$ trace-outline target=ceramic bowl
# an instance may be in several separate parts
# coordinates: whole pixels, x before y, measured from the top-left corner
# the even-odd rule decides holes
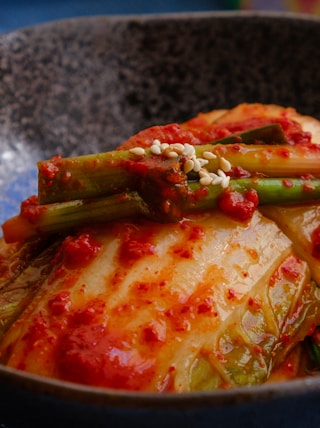
[[[1,194],[0,221],[16,213],[21,200],[36,192],[36,161],[57,154],[67,156],[111,149],[138,130],[156,124],[184,121],[201,111],[231,107],[241,102],[275,103],[296,108],[299,112],[320,118],[319,69],[320,19],[309,15],[233,12],[190,14],[98,17],[78,18],[43,24],[0,35],[0,190]],[[255,387],[239,388],[235,390],[163,395],[126,392],[87,387],[51,380],[0,366],[0,426],[4,428],[74,426],[79,427],[126,427],[132,424],[138,427],[238,427],[252,428],[289,427],[320,427],[320,377]]]

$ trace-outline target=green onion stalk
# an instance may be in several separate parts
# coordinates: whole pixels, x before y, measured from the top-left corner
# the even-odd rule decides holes
[[[152,170],[160,167],[163,171],[167,168],[166,163],[172,166],[173,162],[186,160],[183,156],[178,159],[168,159],[164,156],[154,156],[148,147],[144,156],[137,156],[129,150],[118,150],[102,153],[66,158],[55,158],[38,162],[38,195],[40,204],[44,204],[79,199],[94,198],[136,189],[139,181],[146,178]],[[284,145],[286,139],[278,123],[247,131],[215,141],[209,144],[194,146],[196,158],[202,158],[204,154],[210,152],[215,156],[207,162],[206,169],[210,172],[216,172],[220,167],[220,161],[222,157],[231,163],[251,173],[258,171],[262,174],[276,177],[297,176],[307,173],[320,175],[319,150],[307,150],[297,146]]]
[[[177,221],[188,213],[214,209],[218,206],[222,196],[227,190],[244,194],[249,190],[256,192],[259,204],[299,203],[320,200],[320,146],[313,144],[289,145],[279,124],[275,124],[243,132],[205,145],[193,146],[193,159],[204,161],[205,173],[216,177],[221,176],[222,162],[229,165],[228,170],[222,173],[225,178],[224,185],[211,183],[204,185],[198,170],[186,171],[185,166],[190,157],[183,153],[167,153],[155,154],[151,148],[135,150],[119,150],[70,158],[56,158],[38,163],[39,176],[37,201],[29,205],[27,210],[22,207],[20,214],[6,221],[2,226],[5,242],[22,241],[36,235],[47,235],[67,231],[88,223],[107,222],[124,218],[142,216],[156,221],[165,222]],[[238,178],[244,173],[247,178]]]
[[[145,189],[143,195],[136,191],[130,191],[101,198],[78,200],[42,205],[38,215],[33,217],[31,221],[21,214],[11,218],[2,225],[4,236],[7,242],[13,242],[26,239],[36,235],[45,235],[68,231],[78,227],[92,223],[105,223],[111,221],[134,217],[144,217],[161,222],[173,222],[178,221],[185,215],[217,208],[221,196],[227,190],[218,185],[211,185],[203,187],[199,182],[187,182],[186,186],[175,185],[150,191]],[[241,178],[230,180],[227,191],[244,193],[252,188],[257,194],[260,205],[270,204],[301,203],[320,200],[320,179],[282,178]],[[170,191],[172,198],[167,199],[168,191]]]

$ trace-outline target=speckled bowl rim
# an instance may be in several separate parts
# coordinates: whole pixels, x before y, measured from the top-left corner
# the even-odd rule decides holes
[[[232,10],[228,11],[213,11],[177,12],[169,13],[171,12],[136,14],[125,14],[99,15],[77,16],[69,18],[64,18],[50,21],[50,20],[33,25],[27,25],[16,29],[10,30],[0,34],[0,39],[9,35],[27,30],[38,29],[46,30],[58,25],[59,26],[67,26],[71,23],[78,23],[87,22],[95,20],[111,21],[139,21],[141,22],[153,20],[177,20],[182,19],[233,18],[241,17],[252,18],[258,17],[270,19],[299,20],[314,22],[320,22],[320,16],[306,13],[286,11],[248,10]]]
[[[66,400],[109,407],[130,408],[158,408],[168,409],[173,408],[177,409],[189,408],[214,408],[231,405],[256,403],[275,399],[288,398],[295,396],[302,396],[312,393],[320,393],[320,376],[314,376],[282,382],[272,382],[257,386],[239,387],[234,389],[178,393],[167,393],[135,392],[88,386],[41,376],[4,366],[0,364],[0,381],[6,385],[33,393],[43,394]],[[320,23],[320,16],[291,12],[255,11],[215,11],[211,12],[185,12],[150,14],[108,15],[97,15],[69,18],[45,22],[34,25],[22,27],[11,31],[5,32],[0,35],[0,40],[14,34],[35,29],[45,31],[50,29],[54,26],[63,26],[97,20],[110,21],[129,21],[168,20],[212,18],[232,18],[243,17],[250,18],[261,17],[273,20],[300,20]]]

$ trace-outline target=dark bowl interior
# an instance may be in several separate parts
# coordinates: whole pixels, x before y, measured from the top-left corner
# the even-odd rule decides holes
[[[59,154],[67,156],[111,149],[137,131],[151,125],[186,120],[201,111],[231,107],[241,102],[273,103],[295,107],[299,112],[320,118],[319,69],[320,19],[306,15],[234,12],[120,17],[101,17],[81,18],[49,23],[5,34],[0,37],[0,190],[1,194],[0,221],[16,213],[22,199],[37,191],[36,160]],[[1,397],[0,426],[5,428],[70,426],[83,427],[123,427],[133,423],[138,427],[234,427],[320,427],[320,381],[317,377],[274,385],[225,391],[172,395],[138,394],[84,387],[45,379],[0,367],[0,391]]]

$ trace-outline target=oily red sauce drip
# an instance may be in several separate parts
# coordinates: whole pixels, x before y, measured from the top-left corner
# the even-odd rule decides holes
[[[180,221],[180,228],[186,233],[186,237],[183,243],[178,243],[172,247],[172,250],[175,255],[185,259],[192,259],[194,251],[194,244],[199,241],[203,239],[205,235],[202,227],[194,224],[191,222],[184,220]]]
[[[48,305],[49,308],[52,315],[61,315],[67,313],[71,305],[70,295],[69,291],[64,290],[59,293],[55,295],[49,300]]]
[[[226,189],[220,196],[218,202],[219,207],[221,211],[230,216],[236,220],[240,221],[244,221],[249,220],[252,216],[259,203],[258,196],[257,192],[253,189],[250,189],[243,193],[238,192],[232,189]]]
[[[108,387],[118,389],[141,390],[146,389],[154,374],[154,360],[139,353],[135,344],[134,335],[128,333],[119,325],[106,324],[105,313],[106,302],[98,298],[91,301],[84,306],[72,311],[64,304],[69,301],[67,292],[60,292],[49,301],[48,306],[52,315],[62,315],[65,309],[64,317],[67,321],[67,326],[59,341],[57,351],[57,364],[60,375],[63,379],[88,385]],[[46,333],[48,326],[44,319],[39,318],[31,333],[34,340]],[[151,335],[160,333],[150,327],[144,330],[146,340],[156,339]]]
[[[154,371],[154,361],[141,355],[134,345],[134,336],[125,332],[121,327],[106,325],[103,318],[105,302],[96,299],[83,308],[73,312],[69,319],[69,326],[61,341],[57,361],[60,374],[63,379],[88,385],[101,386],[118,389],[141,390],[146,388]]]
[[[54,264],[59,260],[61,260],[63,265],[68,269],[82,268],[87,266],[97,255],[101,248],[101,244],[88,232],[84,232],[74,236],[70,236],[66,237],[62,244],[61,248],[57,256],[54,260]]]
[[[292,255],[286,259],[274,273],[269,280],[269,284],[272,288],[276,283],[285,279],[290,281],[294,281],[298,280],[302,273],[302,266],[301,259],[297,258],[297,257]]]
[[[172,331],[179,333],[188,332],[191,328],[191,323],[201,322],[202,317],[217,317],[218,313],[216,307],[212,294],[212,290],[208,290],[204,288],[200,288],[185,301],[183,302],[173,302],[172,306],[164,312],[168,323],[170,323]]]
[[[59,359],[59,368],[64,379],[89,385],[102,386],[106,386],[117,389],[143,390],[149,383],[154,371],[154,362],[145,358],[130,344],[130,338],[126,337],[123,333],[102,324],[90,325],[82,324],[75,328],[65,335],[61,343]]]
[[[45,346],[44,354],[37,352],[38,357],[44,359],[40,364],[46,364],[46,359],[55,360],[58,372],[58,376],[62,379],[87,385],[108,387],[118,389],[143,390],[147,388],[154,376],[154,360],[143,355],[136,349],[134,335],[127,333],[121,326],[107,324],[105,316],[106,302],[98,298],[91,301],[77,309],[70,309],[70,296],[68,291],[61,291],[50,299],[47,306],[48,312],[42,311],[33,317],[33,321],[23,339],[26,344],[24,359],[30,358],[35,349],[39,346]],[[19,369],[25,370],[24,360],[19,364]]]
[[[141,229],[133,224],[128,224],[124,226],[124,229],[121,233],[121,244],[119,252],[119,263],[125,266],[129,266],[141,258],[146,256],[155,254],[156,250],[155,244],[153,243],[153,239],[152,226],[149,228],[145,228]]]
[[[61,156],[55,156],[50,159],[50,160],[42,162],[40,168],[40,172],[42,176],[46,177],[47,180],[49,185],[58,173],[59,171],[59,162],[58,162],[61,158]]]
[[[262,307],[262,303],[260,299],[258,298],[249,297],[248,302],[248,306],[249,306],[251,311],[254,312],[258,312]]]
[[[203,239],[205,235],[203,228],[201,226],[195,225],[194,224],[187,221],[182,221],[180,224],[180,228],[188,231],[188,236],[187,240],[188,242],[193,241],[197,241]]]
[[[137,283],[132,288],[129,296],[130,306],[123,307],[119,307],[118,310],[122,315],[122,317],[126,316],[130,319],[134,315],[134,311],[138,310],[141,306],[150,305],[150,309],[154,315],[153,320],[143,327],[141,340],[149,345],[156,346],[161,346],[164,342],[169,344],[171,340],[176,341],[178,336],[182,335],[190,330],[192,324],[202,323],[208,317],[217,317],[218,315],[211,288],[201,287],[192,294],[186,298],[181,299],[177,293],[171,291],[170,284],[164,283],[151,282],[149,283]],[[155,349],[147,347],[145,350],[147,356],[149,350]],[[159,311],[156,307],[159,306],[167,309]]]
[[[38,197],[36,195],[32,195],[21,203],[21,216],[28,220],[31,224],[36,222],[44,211],[45,211],[47,207],[39,205],[38,201]]]

